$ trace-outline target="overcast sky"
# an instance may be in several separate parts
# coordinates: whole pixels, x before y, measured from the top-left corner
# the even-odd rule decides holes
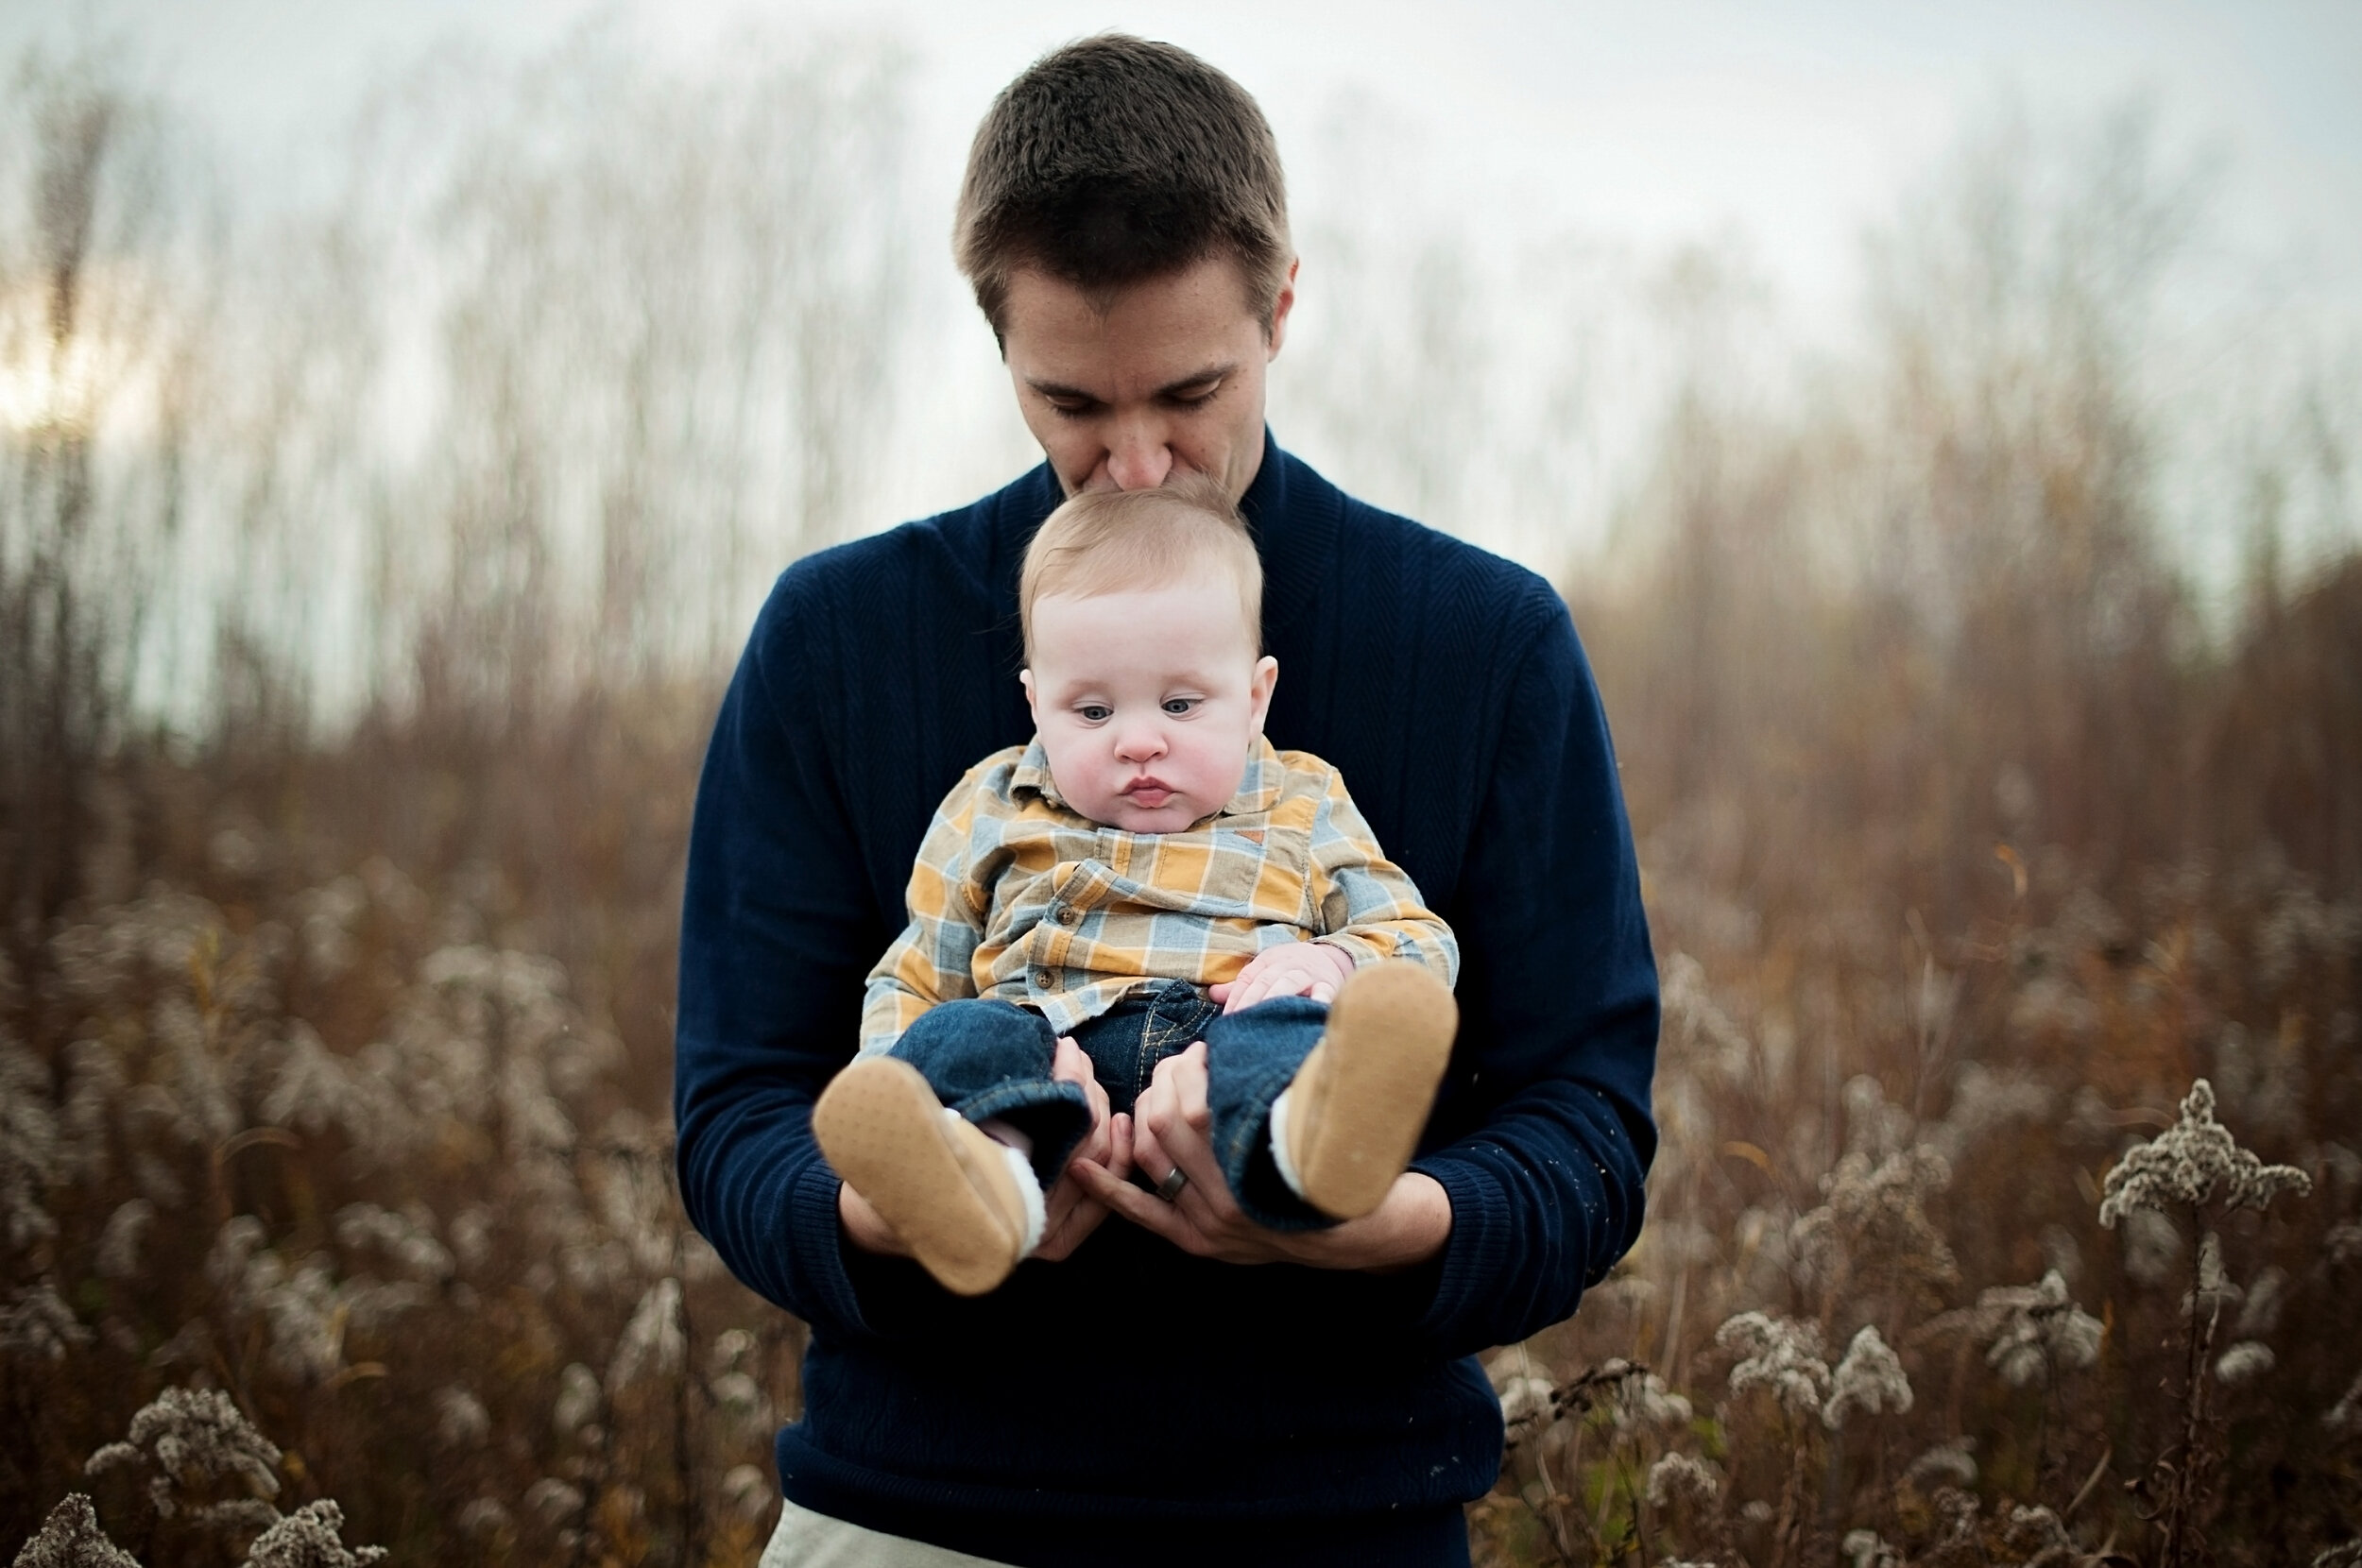
[[[2324,279],[2362,271],[2362,9],[2353,0],[1980,0],[1973,5],[1825,0],[1779,5],[1673,0],[1643,7],[1539,0],[1418,6],[1393,0],[1191,0],[1187,4],[884,0],[742,7],[506,0],[0,0],[0,35],[11,43],[81,34],[136,41],[157,82],[212,125],[232,161],[262,182],[277,178],[387,69],[442,41],[474,40],[502,53],[539,50],[597,14],[688,53],[750,15],[776,28],[889,30],[918,54],[919,154],[926,178],[949,193],[973,124],[996,88],[1048,46],[1107,26],[1172,39],[1219,62],[1259,96],[1288,149],[1302,145],[1343,93],[1361,94],[1414,120],[1427,141],[1420,187],[1515,233],[1574,228],[1648,245],[1737,231],[1807,315],[1851,294],[1861,230],[1948,142],[1966,114],[2014,90],[2039,111],[2075,111],[2146,90],[2157,98],[2174,140],[2217,148],[2224,162],[2217,212],[2242,245]]]
[[[1449,7],[1388,0],[1191,0],[1186,4],[1063,0],[804,0],[760,6],[511,0],[0,0],[0,47],[128,42],[145,77],[202,127],[244,199],[265,201],[296,190],[372,85],[438,45],[514,58],[541,52],[594,20],[693,62],[733,28],[889,34],[914,54],[916,191],[942,235],[970,132],[994,92],[1040,52],[1087,32],[1115,27],[1184,43],[1224,67],[1256,94],[1275,122],[1300,213],[1325,206],[1318,147],[1341,103],[1358,100],[1401,128],[1389,145],[1404,163],[1386,194],[1505,248],[1568,231],[1650,254],[1690,241],[1743,245],[1804,339],[1857,320],[1863,236],[1975,119],[2012,95],[2038,118],[2088,117],[2136,94],[2154,102],[2171,153],[2211,165],[2212,242],[2302,301],[2302,317],[2362,338],[2362,9],[2357,0],[1981,0],[1970,5],[1894,0],[1662,0],[1643,7],[1572,0],[1466,0]],[[946,392],[918,416],[940,457],[892,500],[898,512],[953,503],[1027,454],[983,329],[945,335]],[[959,288],[942,246],[933,286],[952,310]],[[1307,255],[1308,331],[1322,258]]]

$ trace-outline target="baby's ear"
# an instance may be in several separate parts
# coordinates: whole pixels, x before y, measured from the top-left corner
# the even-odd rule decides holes
[[[1251,677],[1250,695],[1253,726],[1258,732],[1261,729],[1275,685],[1277,671],[1277,660],[1270,655],[1258,659]]]
[[[1025,693],[1028,707],[1037,727],[1039,722],[1034,683],[1030,667],[1019,670],[1019,680]]]

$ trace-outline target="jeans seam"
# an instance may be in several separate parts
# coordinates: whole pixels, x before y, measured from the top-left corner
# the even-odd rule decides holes
[[[1155,1002],[1152,1002],[1143,1018],[1136,1052],[1133,1072],[1133,1090],[1136,1099],[1148,1085],[1160,1038],[1158,1032],[1160,1018]]]

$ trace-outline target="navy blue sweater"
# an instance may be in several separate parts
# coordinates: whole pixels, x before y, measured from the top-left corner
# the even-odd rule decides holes
[[[1187,1559],[1219,1539],[1231,1564],[1306,1560],[1305,1540],[1351,1541],[1356,1516],[1436,1517],[1489,1488],[1500,1460],[1499,1410],[1471,1354],[1559,1321],[1636,1237],[1654,1133],[1649,1108],[1659,1005],[1635,859],[1601,707],[1565,606],[1545,582],[1501,559],[1349,498],[1270,441],[1243,504],[1266,568],[1265,639],[1280,670],[1268,735],[1335,763],[1382,844],[1459,934],[1462,1034],[1415,1167],[1443,1185],[1453,1211],[1447,1248],[1429,1266],[1388,1276],[1199,1261],[1113,1218],[1065,1262],[1029,1262],[989,1297],[954,1299],[908,1262],[872,1257],[840,1240],[837,1186],[809,1131],[812,1101],[854,1051],[864,972],[904,924],[903,890],[933,808],[975,759],[1028,738],[1015,590],[1022,547],[1060,497],[1046,465],[976,504],[808,557],[782,574],[762,611],[718,716],[700,787],[688,868],[676,1046],[677,1162],[687,1212],[741,1280],[811,1324],[803,1419],[780,1433],[776,1453],[786,1495],[834,1516],[1016,1563]]]

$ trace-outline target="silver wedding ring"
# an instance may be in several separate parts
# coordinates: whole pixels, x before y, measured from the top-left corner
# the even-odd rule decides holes
[[[1155,1190],[1157,1197],[1170,1203],[1175,1201],[1190,1180],[1185,1171],[1176,1165],[1162,1181],[1158,1183]]]

